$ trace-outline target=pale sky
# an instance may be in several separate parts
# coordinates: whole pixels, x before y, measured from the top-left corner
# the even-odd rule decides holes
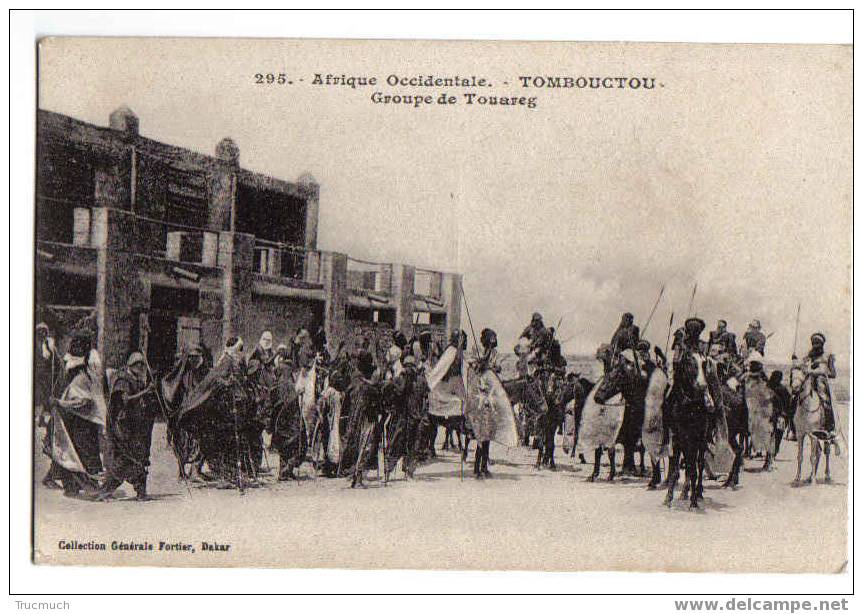
[[[663,283],[667,288],[646,337],[663,346],[671,310],[682,323],[694,282],[699,283],[694,310],[712,328],[721,317],[741,336],[749,319],[759,318],[770,338],[767,358],[781,360],[790,355],[798,300],[802,303],[798,354],[806,349],[811,332],[824,331],[830,348],[843,362],[849,357],[850,333],[852,204],[851,47],[839,46],[482,43],[120,40],[67,39],[42,45],[39,107],[105,126],[111,110],[126,103],[138,114],[143,136],[208,153],[226,135],[238,142],[242,166],[291,181],[310,171],[321,185],[319,247],[366,259],[461,272],[475,328],[494,327],[507,350],[537,309],[551,326],[563,318],[559,336],[568,352],[589,353],[610,337],[623,311],[632,311],[642,327]],[[382,82],[389,75],[479,75],[493,82],[482,95],[537,96],[537,109],[465,106],[459,88],[309,86],[315,72],[375,76]],[[524,89],[517,85],[519,75],[656,77],[655,90]],[[415,109],[371,104],[372,92],[438,94],[444,89],[459,98],[459,105]],[[286,72],[293,86],[255,86],[254,73]]]

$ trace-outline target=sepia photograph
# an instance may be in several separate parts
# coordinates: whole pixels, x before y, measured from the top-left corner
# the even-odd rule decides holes
[[[851,45],[47,36],[38,40],[34,252],[11,257],[33,262],[32,379],[32,562],[37,566],[227,567],[380,570],[842,574],[848,572],[852,314],[853,54]]]

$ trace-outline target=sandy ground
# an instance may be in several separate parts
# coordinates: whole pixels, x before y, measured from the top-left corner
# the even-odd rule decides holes
[[[59,491],[47,490],[38,482],[48,465],[43,455],[37,461],[35,495],[35,559],[39,563],[207,566],[470,569],[708,571],[749,572],[839,572],[846,562],[848,451],[832,463],[834,483],[791,488],[796,466],[796,444],[784,442],[773,473],[760,473],[761,460],[748,461],[739,491],[723,490],[718,482],[707,482],[703,510],[689,512],[687,502],[676,502],[670,510],[661,504],[665,492],[647,492],[645,479],[624,478],[612,483],[585,483],[591,468],[569,458],[558,448],[558,472],[534,470],[532,451],[491,446],[493,479],[478,481],[472,478],[469,464],[460,480],[458,455],[442,452],[437,461],[423,467],[411,483],[398,472],[385,488],[373,478],[366,490],[351,490],[345,480],[312,478],[306,465],[301,483],[270,483],[240,496],[237,491],[193,486],[191,497],[176,477],[175,464],[166,445],[161,424],[154,435],[154,456],[149,487],[156,501],[136,503],[131,486],[123,485],[125,500],[97,503],[67,498]],[[106,550],[63,550],[59,541],[104,542]],[[153,551],[112,550],[112,542],[149,542]],[[202,541],[230,546],[227,551],[204,551]],[[189,544],[190,551],[160,549],[160,544]],[[277,456],[269,454],[270,466],[277,466]],[[809,467],[807,447],[804,476]]]

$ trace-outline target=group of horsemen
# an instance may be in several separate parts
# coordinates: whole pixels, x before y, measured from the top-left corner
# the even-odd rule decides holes
[[[554,327],[545,327],[541,314],[535,313],[516,347],[518,382],[528,382],[542,397],[535,403],[516,384],[501,381],[501,364],[495,331],[484,329],[470,354],[465,331],[454,330],[445,349],[426,331],[409,340],[396,331],[390,347],[379,353],[368,339],[349,352],[343,345],[331,357],[322,332],[312,335],[302,328],[287,343],[274,347],[272,332],[266,330],[250,353],[239,336],[228,339],[215,365],[205,347],[185,347],[170,371],[156,378],[142,352],[134,351],[119,370],[104,369],[88,333],[74,333],[62,358],[46,325],[40,323],[36,332],[36,401],[38,421],[47,428],[43,450],[52,463],[42,482],[47,488],[62,488],[68,496],[109,501],[123,482],[131,483],[139,499],[146,499],[152,432],[157,418],[166,421],[169,445],[177,460],[180,478],[241,490],[263,484],[263,477],[274,472],[279,481],[297,479],[299,466],[308,461],[321,476],[348,478],[352,487],[363,487],[368,472],[377,470],[385,483],[400,463],[407,479],[432,455],[439,426],[470,434],[477,440],[473,471],[477,478],[489,477],[489,445],[491,440],[517,443],[501,431],[510,417],[518,427],[518,442],[550,447],[552,468],[554,437],[562,429],[566,400],[552,393],[568,383],[590,382],[570,372]],[[645,381],[657,367],[673,375],[678,363],[691,356],[712,358],[723,381],[733,386],[744,376],[762,377],[777,394],[775,418],[794,428],[795,399],[782,382],[782,372],[764,373],[764,351],[768,339],[755,319],[739,344],[722,319],[703,341],[704,321],[691,317],[673,335],[670,358],[642,337],[631,313],[626,313],[610,342],[596,352],[606,373],[622,362],[630,362]],[[828,380],[837,376],[833,356],[825,351],[825,336],[817,332],[811,338],[812,348],[801,361],[793,357],[795,367],[813,378],[813,387],[824,403],[823,437],[832,443],[836,429]],[[280,461],[272,468],[265,450],[265,432]],[[436,403],[444,406],[452,398],[460,412],[435,411]],[[511,395],[518,413],[508,403]]]

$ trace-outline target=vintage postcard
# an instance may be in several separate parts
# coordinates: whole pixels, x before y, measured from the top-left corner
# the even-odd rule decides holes
[[[33,561],[51,565],[586,571],[843,573],[848,559],[851,354],[852,48],[839,45],[791,45],[60,37],[39,41],[33,347]]]

